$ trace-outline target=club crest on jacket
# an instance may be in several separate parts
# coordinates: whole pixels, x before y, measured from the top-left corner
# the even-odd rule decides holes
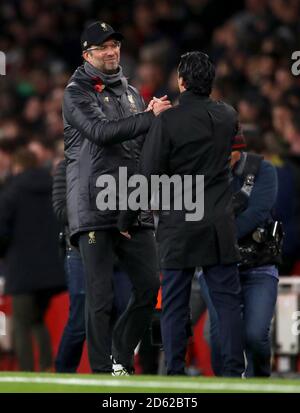
[[[89,241],[88,240],[89,244],[96,244],[96,240],[95,233],[96,232],[92,231],[88,233]]]

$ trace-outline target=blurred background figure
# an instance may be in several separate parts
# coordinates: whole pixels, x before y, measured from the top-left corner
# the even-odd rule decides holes
[[[47,371],[52,368],[52,352],[49,334],[44,322],[44,316],[50,302],[51,297],[64,289],[65,284],[63,267],[58,254],[58,227],[52,210],[51,199],[52,179],[48,172],[44,169],[39,168],[37,158],[30,152],[22,147],[13,155],[11,163],[13,176],[7,185],[2,188],[0,199],[0,232],[1,252],[5,259],[5,293],[12,296],[13,326],[14,343],[20,370],[27,371],[34,371],[33,343],[32,341],[33,335],[38,345],[40,370]]]
[[[28,150],[32,152],[35,156],[38,162],[38,165],[45,168],[51,173],[53,166],[53,162],[55,154],[55,143],[52,141],[48,139],[42,139],[37,137],[32,139],[31,139],[28,144]]]

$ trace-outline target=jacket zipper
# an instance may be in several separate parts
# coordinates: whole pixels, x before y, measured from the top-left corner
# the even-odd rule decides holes
[[[137,168],[138,162],[135,156],[134,147],[133,148],[134,143],[133,140],[128,140],[130,141],[127,141],[130,146],[130,148],[131,156],[134,162]],[[117,97],[118,106],[118,110],[119,114],[123,117],[125,114],[122,107],[121,102],[121,97]],[[137,218],[138,227],[139,226],[141,226],[141,218],[140,213]]]
[[[121,117],[123,119],[125,115],[124,111],[122,107],[121,101],[121,97],[117,97],[118,106],[118,110],[119,114]],[[133,144],[133,140],[128,140],[127,142],[130,148],[131,157],[132,157],[135,163],[137,163],[135,156]]]

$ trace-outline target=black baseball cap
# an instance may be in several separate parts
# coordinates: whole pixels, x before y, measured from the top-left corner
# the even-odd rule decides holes
[[[81,36],[81,46],[83,51],[84,51],[93,45],[100,45],[108,39],[113,38],[120,41],[124,38],[122,34],[114,30],[111,26],[104,22],[97,21],[87,26],[84,30]]]

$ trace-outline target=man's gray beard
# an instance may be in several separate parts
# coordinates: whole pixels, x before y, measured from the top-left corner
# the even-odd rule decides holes
[[[117,63],[116,68],[109,70],[111,69],[105,69],[105,67],[102,68],[98,67],[99,70],[103,73],[108,75],[115,74],[118,72],[119,68],[119,63],[118,65]]]

